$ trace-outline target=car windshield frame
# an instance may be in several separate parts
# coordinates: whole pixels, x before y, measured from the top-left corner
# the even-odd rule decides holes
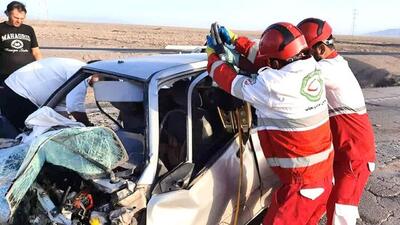
[[[142,86],[143,86],[143,97],[144,117],[146,121],[145,126],[144,135],[144,155],[145,153],[144,167],[146,167],[149,161],[148,137],[149,133],[148,124],[149,117],[148,116],[148,87],[147,83],[137,79],[134,79],[134,77],[125,76],[118,74],[108,72],[104,71],[91,70],[87,69],[80,69],[69,79],[49,97],[49,99],[41,106],[47,106],[54,109],[58,106],[60,102],[62,102],[66,95],[81,82],[89,77],[94,74],[100,74],[105,77],[115,79],[120,79],[125,80],[129,82],[134,82]]]

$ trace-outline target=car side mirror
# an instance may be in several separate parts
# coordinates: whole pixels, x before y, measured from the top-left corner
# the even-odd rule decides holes
[[[164,175],[156,185],[152,192],[153,194],[157,194],[184,189],[188,187],[192,174],[194,167],[194,163],[188,163],[186,162],[179,165],[171,171]]]

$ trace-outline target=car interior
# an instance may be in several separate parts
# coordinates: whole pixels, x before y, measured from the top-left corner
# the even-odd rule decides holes
[[[204,168],[207,164],[233,136],[233,133],[226,129],[219,115],[220,110],[228,109],[227,104],[230,96],[214,85],[210,77],[206,77],[197,84],[193,90],[191,97],[192,105],[192,140],[193,162],[195,164],[193,176]],[[190,84],[190,79],[177,80],[169,89],[161,89],[159,93],[160,129],[160,158],[169,171],[186,160],[186,139],[187,133],[186,119],[188,107],[187,102],[188,89]]]
[[[96,126],[105,126],[114,130],[124,146],[128,153],[130,166],[141,170],[146,162],[145,149],[145,110],[143,102],[143,87],[138,83],[122,79],[111,78],[105,75],[106,78],[94,83],[93,89],[88,91],[86,105],[93,109],[88,111],[89,120]],[[212,164],[213,160],[223,153],[224,146],[231,140],[235,133],[226,120],[228,112],[233,111],[236,103],[234,99],[215,85],[210,77],[205,77],[195,86],[191,94],[192,108],[192,146],[194,169],[193,176],[195,176]],[[161,167],[164,171],[157,174],[163,175],[165,171],[170,171],[186,161],[187,143],[187,127],[186,122],[188,106],[187,96],[189,86],[196,76],[182,78],[160,88],[159,93],[159,119],[160,125],[159,154]],[[92,108],[97,105],[98,110]]]
[[[101,113],[117,125],[114,129],[128,153],[129,157],[128,163],[135,168],[144,166],[145,159],[144,136],[144,130],[145,124],[144,120],[143,99],[143,87],[137,83],[120,80],[105,80],[94,83],[93,88],[96,104]]]

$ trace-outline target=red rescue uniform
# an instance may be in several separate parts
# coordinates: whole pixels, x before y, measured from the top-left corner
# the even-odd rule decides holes
[[[358,207],[361,197],[369,176],[375,167],[375,147],[373,130],[366,109],[363,95],[359,85],[347,62],[339,55],[335,51],[327,59],[323,59],[319,61],[325,83],[329,109],[331,127],[335,152],[334,167],[334,172],[335,184],[330,197],[327,211],[328,221],[328,225],[341,225],[356,224],[356,219],[359,218]]]
[[[258,134],[263,151],[268,163],[281,180],[282,184],[274,193],[270,207],[263,223],[265,225],[316,225],[325,211],[328,198],[332,188],[333,164],[334,154],[330,129],[327,102],[321,71],[317,62],[312,58],[293,62],[278,70],[266,67],[261,69],[257,77],[251,78],[238,74],[227,64],[220,60],[216,54],[212,54],[209,58],[208,70],[210,75],[223,90],[250,103],[256,109]],[[243,55],[247,56],[251,55],[248,51]],[[254,45],[247,45],[250,49]]]

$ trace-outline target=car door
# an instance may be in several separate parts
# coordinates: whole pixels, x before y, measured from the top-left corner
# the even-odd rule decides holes
[[[279,186],[279,180],[276,174],[272,170],[270,166],[268,165],[262,149],[260,143],[256,129],[252,129],[250,132],[250,136],[249,143],[252,148],[257,161],[257,165],[261,182],[261,194],[262,194],[260,203],[261,207],[265,208],[269,206],[271,195],[273,188]]]
[[[213,136],[226,132],[226,136],[221,138],[222,142],[206,146],[202,145],[208,140],[196,141],[196,132],[207,129],[204,123],[200,122],[202,127],[198,127],[195,116],[195,108],[200,106],[196,105],[194,98],[198,95],[197,86],[207,79],[207,74],[203,73],[192,81],[188,89],[187,137],[187,151],[186,160],[175,168],[158,182],[158,187],[163,182],[171,185],[170,187],[158,188],[156,193],[151,196],[147,208],[147,224],[151,225],[164,224],[189,224],[198,225],[232,224],[234,217],[239,181],[240,164],[239,151],[240,144],[238,134],[214,129]],[[256,156],[249,141],[244,144],[243,161],[243,175],[241,183],[240,214],[239,224],[245,224],[261,210],[263,205],[261,201],[262,191]],[[186,184],[188,173],[191,173],[192,180]],[[212,113],[211,107],[202,107]],[[218,117],[215,113],[211,118]],[[205,160],[201,155],[206,155]],[[211,85],[209,88],[216,88]],[[189,165],[195,166],[192,169]],[[202,99],[203,104],[205,99]]]

